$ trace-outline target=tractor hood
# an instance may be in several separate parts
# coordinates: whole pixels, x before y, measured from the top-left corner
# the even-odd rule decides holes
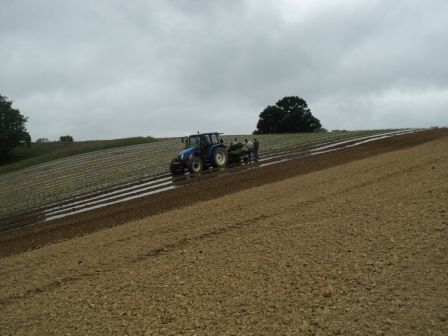
[[[190,155],[191,155],[195,152],[196,148],[195,147],[191,147],[186,149],[185,149],[179,152],[178,157],[179,160],[181,161],[185,161],[189,159]]]

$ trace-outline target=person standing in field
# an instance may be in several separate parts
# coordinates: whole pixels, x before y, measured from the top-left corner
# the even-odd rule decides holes
[[[252,141],[248,141],[248,139],[245,139],[245,144],[244,144],[246,148],[248,153],[249,163],[253,162],[252,161],[252,156],[254,153],[254,143]]]
[[[253,149],[254,158],[255,162],[258,162],[259,158],[259,156],[258,152],[260,143],[257,138],[254,137],[253,139],[254,151]]]

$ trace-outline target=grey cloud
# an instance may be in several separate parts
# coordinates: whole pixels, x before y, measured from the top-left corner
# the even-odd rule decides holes
[[[34,137],[56,137],[62,134],[71,134],[80,139],[149,135],[163,136],[178,135],[199,130],[214,129],[230,133],[250,132],[254,129],[260,110],[286,95],[299,95],[307,100],[313,112],[327,128],[343,128],[348,129],[447,125],[446,94],[448,88],[447,29],[448,4],[444,1],[323,1],[304,2],[282,1],[131,1],[62,2],[48,1],[6,1],[0,14],[0,93],[14,100],[17,108],[30,117],[29,129]]]

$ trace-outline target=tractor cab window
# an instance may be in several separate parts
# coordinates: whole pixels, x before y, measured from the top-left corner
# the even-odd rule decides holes
[[[199,144],[201,148],[202,149],[207,148],[210,144],[210,136],[208,135],[201,135]]]
[[[214,144],[219,144],[219,139],[218,134],[212,134],[210,135],[211,139],[211,143]]]
[[[199,138],[198,136],[190,136],[188,139],[186,146],[187,148],[192,147],[200,148],[199,147],[200,143]]]

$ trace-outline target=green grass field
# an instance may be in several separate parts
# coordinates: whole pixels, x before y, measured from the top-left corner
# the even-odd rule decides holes
[[[30,147],[17,147],[9,160],[0,165],[0,175],[51,161],[94,151],[126,146],[155,142],[157,139],[150,137],[134,137],[130,138],[108,140],[80,141],[69,143],[60,142],[56,141],[52,142],[43,142],[39,143],[33,142]]]

